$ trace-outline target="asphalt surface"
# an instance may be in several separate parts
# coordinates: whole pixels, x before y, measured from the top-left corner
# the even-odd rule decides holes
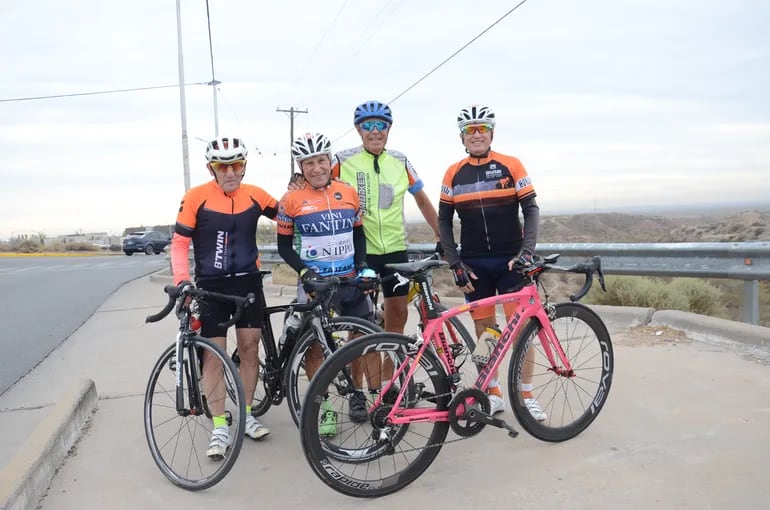
[[[151,458],[144,439],[142,408],[147,375],[161,351],[173,341],[176,325],[171,318],[156,324],[144,324],[144,317],[164,305],[163,279],[147,277],[128,283],[110,297],[87,322],[26,377],[0,398],[0,430],[11,431],[0,444],[0,458],[7,459],[0,472],[0,508],[86,509],[155,507],[166,504],[205,509],[213,506],[279,508],[295,506],[329,508],[434,508],[451,501],[452,507],[491,506],[506,508],[767,508],[770,486],[765,482],[770,455],[770,358],[761,341],[770,338],[770,329],[721,322],[711,328],[709,341],[697,341],[679,330],[655,322],[655,310],[599,308],[612,334],[615,348],[615,376],[608,402],[595,422],[580,436],[561,444],[545,444],[525,434],[511,440],[502,430],[488,428],[475,438],[445,446],[432,466],[408,488],[388,497],[369,501],[347,498],[326,487],[307,467],[295,427],[285,407],[273,408],[264,419],[273,432],[264,443],[246,441],[235,467],[221,483],[206,491],[191,494],[172,485],[160,473]],[[75,444],[64,457],[33,455],[51,437],[56,446]],[[269,304],[287,302],[292,293],[270,288]],[[704,322],[686,315],[674,317],[694,327]],[[73,433],[65,426],[85,419],[86,425]],[[73,410],[71,421],[56,413],[61,407]],[[728,337],[737,326],[741,338]],[[59,429],[51,424],[54,419],[64,420]],[[501,416],[514,423],[509,409]]]
[[[0,309],[2,315],[3,333],[0,337],[0,395],[27,373],[89,318],[108,296],[125,283],[136,278],[157,271],[169,263],[165,256],[148,257],[144,255],[129,257],[122,255],[107,256],[35,257],[0,257]]]

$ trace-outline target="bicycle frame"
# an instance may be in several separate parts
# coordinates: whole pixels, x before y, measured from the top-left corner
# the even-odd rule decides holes
[[[411,381],[419,363],[423,362],[423,352],[432,345],[443,365],[443,369],[451,381],[453,389],[457,390],[460,379],[448,343],[442,330],[443,323],[453,317],[477,308],[508,303],[517,303],[517,309],[511,314],[493,351],[487,364],[481,368],[473,387],[482,391],[486,390],[493,374],[497,372],[506,352],[512,348],[522,329],[531,320],[539,321],[541,326],[539,337],[553,372],[560,376],[573,377],[574,373],[552,327],[545,308],[538,293],[536,284],[532,283],[515,292],[485,298],[451,308],[443,312],[430,313],[422,335],[417,338],[418,351],[415,356],[415,361],[409,368],[404,380]],[[449,420],[449,411],[442,411],[402,408],[398,407],[405,396],[407,384],[403,384],[388,416],[388,421],[395,425],[405,424],[413,422],[440,422]],[[409,364],[405,362],[399,365],[391,379],[382,390],[383,395],[404,372]],[[429,309],[433,309],[432,300],[427,300]],[[381,403],[381,397],[373,405],[378,407]]]

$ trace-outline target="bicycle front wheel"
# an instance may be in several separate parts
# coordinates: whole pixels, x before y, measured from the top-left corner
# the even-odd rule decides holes
[[[300,428],[303,449],[307,459],[317,476],[333,489],[347,495],[359,497],[377,497],[398,491],[419,477],[435,459],[447,435],[449,427],[448,421],[415,421],[407,424],[395,425],[386,419],[394,404],[383,403],[375,409],[372,401],[367,402],[369,414],[365,420],[354,421],[349,412],[351,399],[362,396],[351,385],[349,367],[352,362],[364,358],[367,353],[376,352],[391,357],[397,370],[406,363],[406,371],[415,367],[415,372],[410,381],[396,380],[396,384],[407,384],[398,408],[406,414],[447,410],[451,397],[443,365],[428,348],[418,359],[415,340],[407,336],[390,333],[375,333],[358,339],[343,346],[325,361],[310,383],[302,410]]]
[[[558,341],[572,367],[572,373],[559,373],[558,368],[562,365],[560,357],[553,351],[553,365],[542,346],[545,341],[540,323],[534,319],[527,325],[518,339],[509,364],[508,383],[509,399],[514,413],[521,426],[531,435],[544,441],[561,442],[575,437],[591,424],[603,407],[611,385],[614,367],[614,358],[610,335],[600,317],[586,306],[576,303],[560,303],[555,306],[555,314],[551,322]],[[522,384],[529,382],[532,386],[531,394],[534,401],[525,399],[522,393]]]
[[[289,361],[285,385],[287,393],[290,413],[295,425],[299,425],[302,404],[304,400],[309,382],[306,371],[306,358],[309,350],[313,347],[317,353],[328,353],[329,349],[326,339],[319,338],[315,329],[311,327],[303,333],[295,346]],[[357,317],[338,316],[329,318],[329,326],[326,332],[327,336],[335,345],[335,349],[358,337],[373,333],[382,332],[380,327],[369,321]]]
[[[152,370],[146,391],[144,403],[144,424],[147,442],[154,461],[165,476],[177,486],[193,491],[209,488],[223,479],[233,466],[239,454],[243,439],[245,426],[245,409],[243,388],[234,364],[224,350],[209,340],[199,336],[194,336],[184,342],[179,360],[175,343],[165,350]],[[222,460],[214,461],[208,458],[206,454],[213,429],[213,424],[210,408],[219,399],[224,400],[229,429],[230,444]],[[204,391],[202,366],[203,352],[208,353],[221,364],[222,370],[215,380],[206,384],[209,392]],[[178,366],[180,370],[181,385],[177,387],[176,378]]]

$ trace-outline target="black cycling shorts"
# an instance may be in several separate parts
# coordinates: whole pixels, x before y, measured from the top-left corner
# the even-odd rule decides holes
[[[395,272],[395,271],[385,268],[385,264],[396,263],[404,263],[409,262],[407,251],[399,251],[381,255],[367,255],[367,266],[372,269],[382,278]],[[382,292],[385,298],[397,296],[405,296],[408,294],[409,284],[401,285],[394,289],[393,286],[398,282],[394,282],[383,285]]]
[[[262,276],[258,273],[252,273],[246,275],[205,280],[196,283],[198,288],[219,293],[246,296],[250,291],[259,298],[244,311],[239,321],[235,324],[235,328],[261,328],[263,320],[263,305],[261,301],[262,287]],[[207,338],[226,337],[226,331],[217,324],[229,321],[237,310],[235,305],[210,299],[203,301],[199,301],[200,318],[202,326],[201,335]]]

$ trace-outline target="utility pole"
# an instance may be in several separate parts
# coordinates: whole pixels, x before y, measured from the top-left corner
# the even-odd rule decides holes
[[[291,166],[291,171],[290,178],[294,173],[294,160],[291,154],[291,146],[294,140],[294,119],[297,114],[304,113],[308,113],[308,109],[302,110],[297,109],[292,106],[288,110],[286,109],[277,108],[276,111],[279,112],[290,113],[290,140],[289,151]]]
[[[207,22],[210,54],[211,72],[212,80],[206,84],[212,86],[213,94],[213,108],[214,118],[215,138],[219,138],[218,119],[217,88],[217,87],[221,82],[217,80],[216,81],[214,68],[213,47],[211,31],[209,4],[208,0],[206,0]]]
[[[178,61],[179,83],[181,114],[182,144],[184,181],[185,191],[186,193],[190,188],[189,152],[187,131],[186,108],[185,90],[184,81],[183,52],[181,23],[180,0],[176,0],[177,29],[178,41]]]

